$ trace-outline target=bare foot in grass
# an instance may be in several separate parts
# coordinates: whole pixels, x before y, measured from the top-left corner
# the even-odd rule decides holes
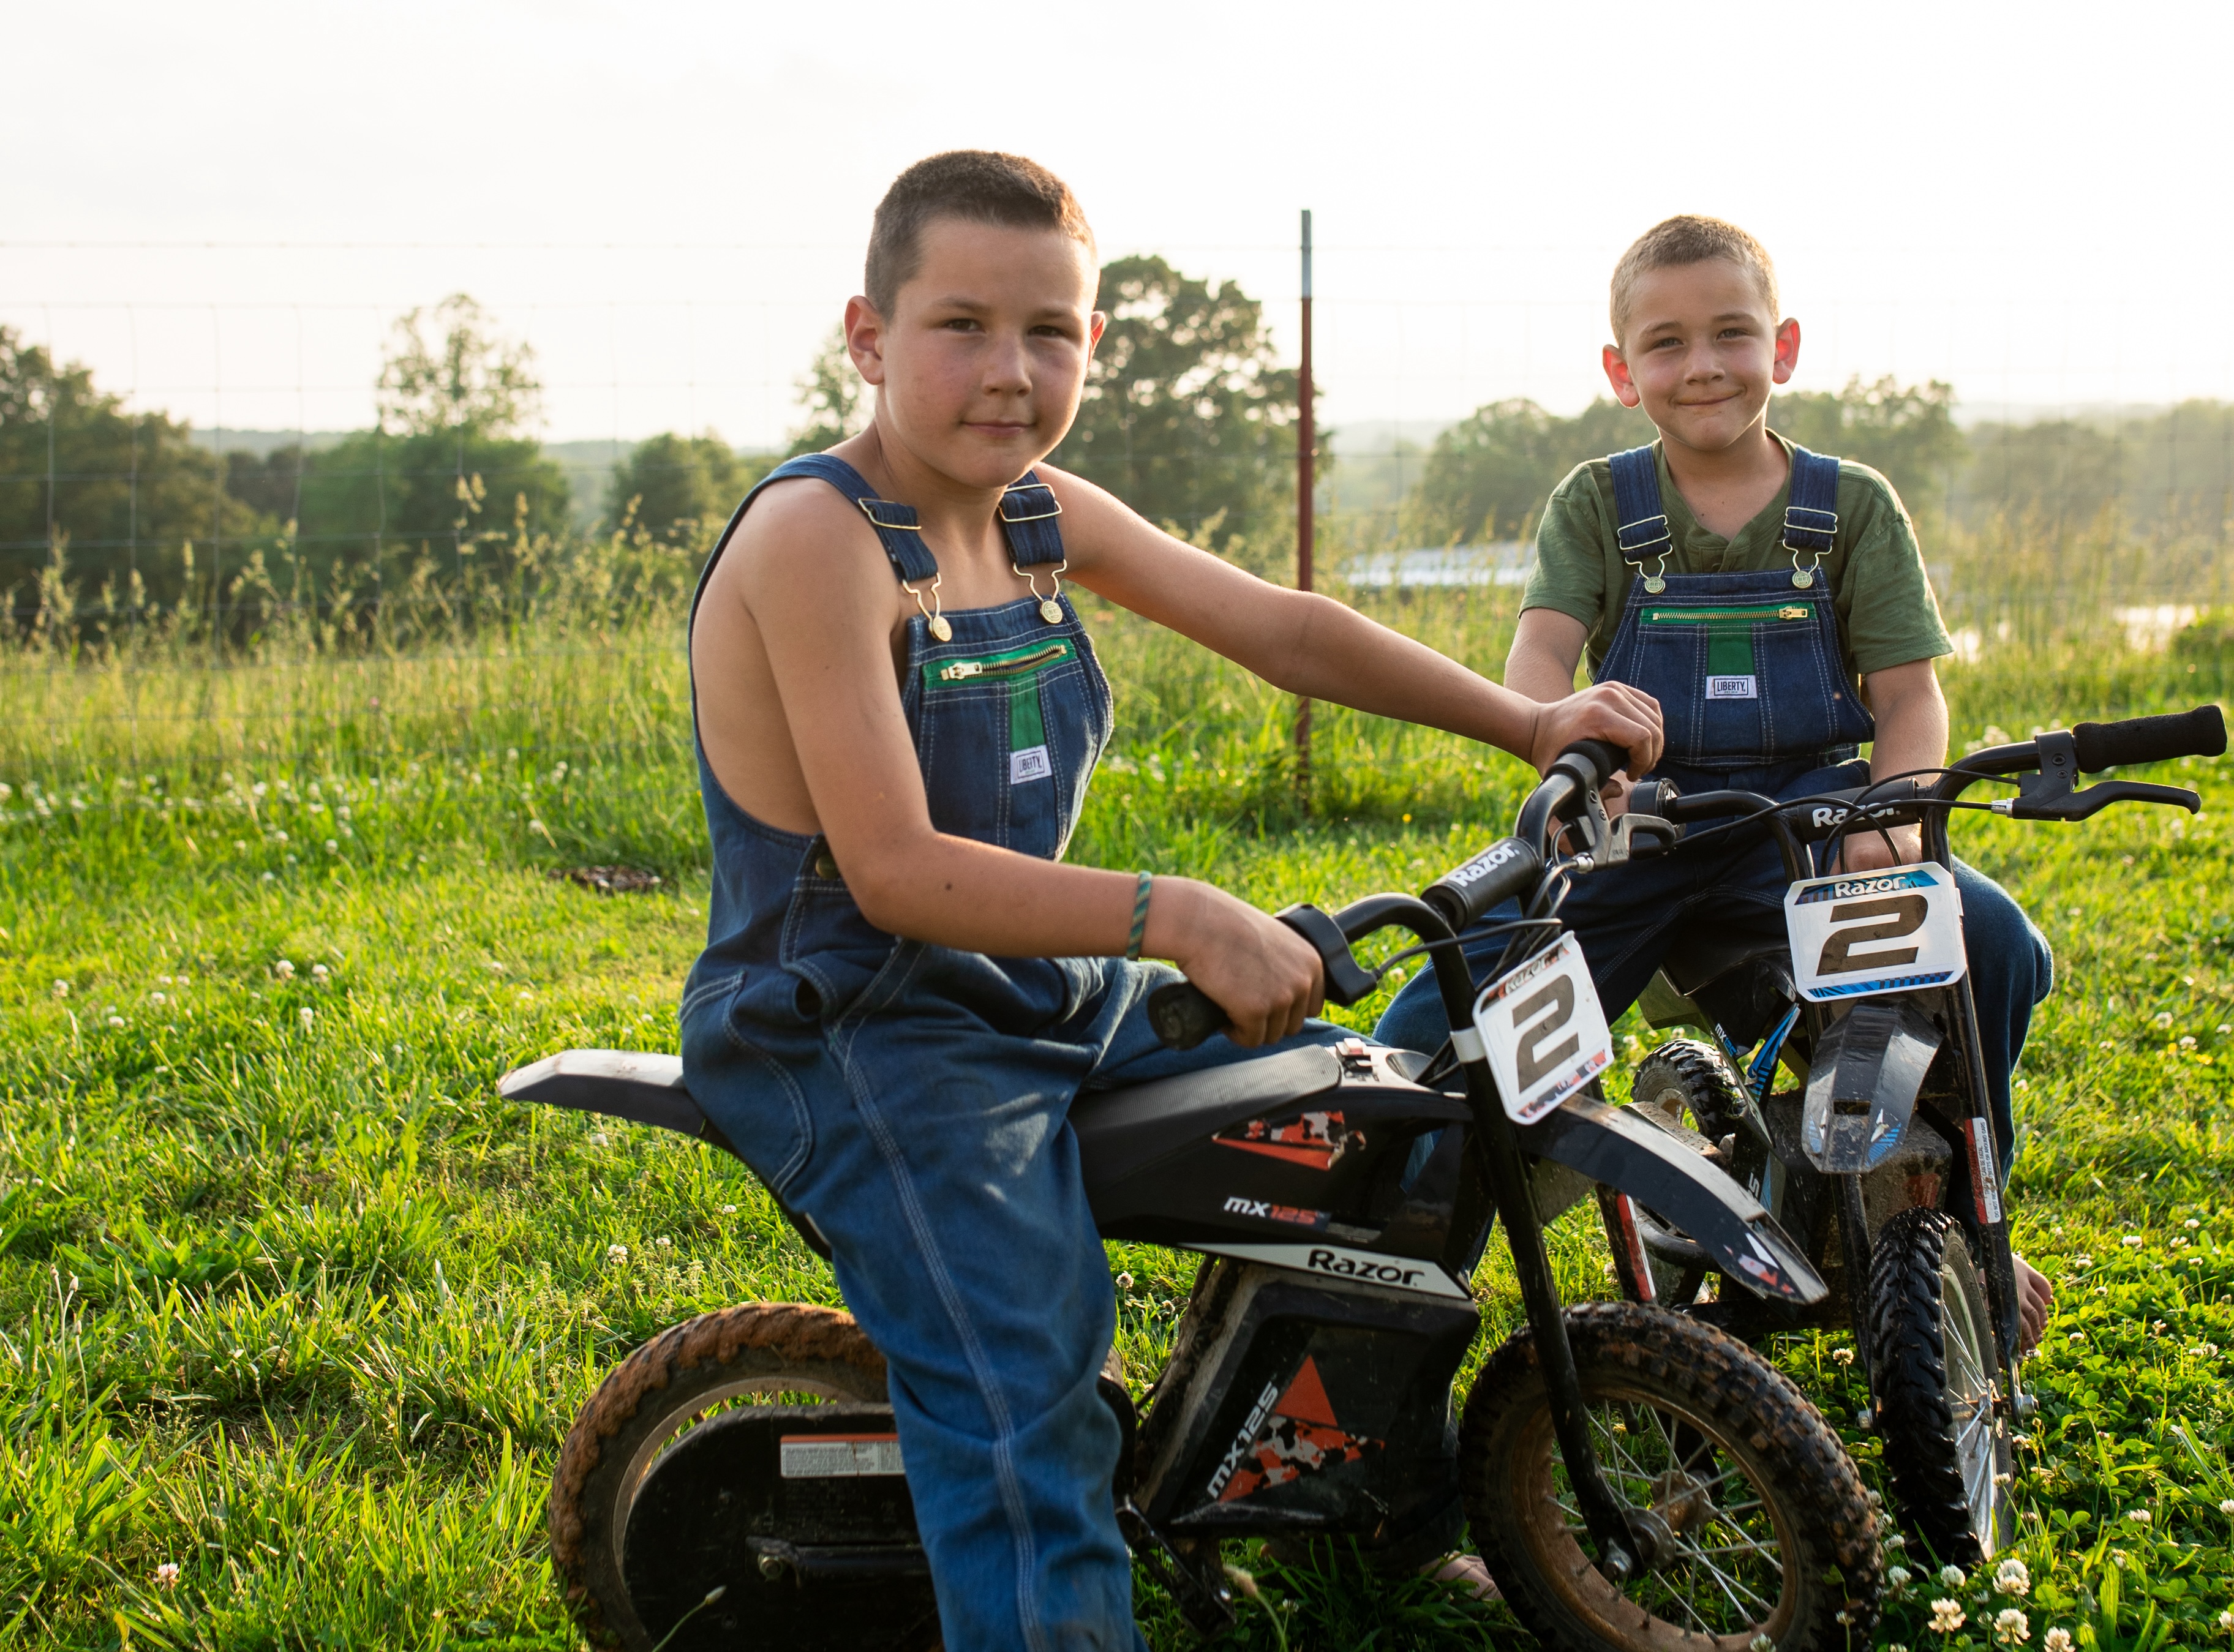
[[[1476,1601],[1488,1601],[1500,1598],[1500,1592],[1479,1555],[1453,1553],[1442,1560],[1422,1567],[1422,1574],[1466,1591]]]
[[[2055,1293],[2051,1282],[2021,1257],[2013,1256],[2020,1315],[2020,1357],[2029,1355],[2035,1350],[2043,1336]]]

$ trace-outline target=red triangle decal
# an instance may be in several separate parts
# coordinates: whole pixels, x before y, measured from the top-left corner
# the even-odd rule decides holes
[[[1313,1358],[1308,1355],[1274,1407],[1277,1413],[1292,1420],[1322,1424],[1329,1427],[1339,1427]]]

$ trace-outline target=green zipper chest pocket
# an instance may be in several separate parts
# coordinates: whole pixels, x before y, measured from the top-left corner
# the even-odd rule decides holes
[[[1009,722],[1009,774],[1012,785],[1047,777],[1052,774],[1036,680],[1043,671],[1076,658],[1076,646],[1070,639],[1058,639],[1022,649],[983,656],[926,663],[921,669],[927,697],[1003,681],[1008,684]]]
[[[1658,628],[1703,626],[1708,630],[1708,669],[1710,678],[1750,679],[1755,672],[1754,642],[1756,626],[1803,624],[1813,622],[1813,606],[1801,602],[1716,608],[1680,607],[1645,607],[1639,617],[1643,625]]]

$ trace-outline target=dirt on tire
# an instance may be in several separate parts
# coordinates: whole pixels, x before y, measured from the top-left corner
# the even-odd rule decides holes
[[[1783,1581],[1761,1624],[1781,1652],[1832,1652],[1865,1643],[1878,1615],[1883,1563],[1872,1505],[1839,1439],[1797,1388],[1737,1341],[1700,1321],[1626,1303],[1595,1303],[1567,1309],[1566,1328],[1587,1405],[1649,1405],[1678,1420],[1669,1442],[1687,1438],[1715,1447],[1735,1466],[1771,1522]],[[1585,1652],[1671,1646],[1685,1637],[1689,1627],[1654,1615],[1598,1575],[1551,1495],[1551,1468],[1557,1457],[1535,1339],[1525,1328],[1497,1349],[1479,1374],[1466,1403],[1460,1438],[1460,1479],[1474,1538],[1505,1597],[1524,1625],[1548,1647]]]
[[[629,1502],[656,1448],[698,1412],[744,1387],[820,1393],[841,1401],[881,1405],[887,1398],[885,1360],[850,1315],[825,1306],[751,1303],[708,1313],[659,1333],[612,1370],[582,1409],[562,1446],[545,1516],[552,1558],[568,1609],[592,1646],[619,1650],[650,1644],[627,1604],[618,1553]]]

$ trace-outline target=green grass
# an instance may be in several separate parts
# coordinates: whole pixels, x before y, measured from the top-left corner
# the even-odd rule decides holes
[[[673,632],[637,630],[338,664],[308,657],[214,672],[182,658],[67,671],[19,659],[1,664],[0,842],[0,1642],[67,1647],[573,1646],[542,1551],[541,1499],[558,1441],[602,1373],[662,1325],[740,1299],[833,1300],[831,1281],[741,1169],[673,1136],[500,1103],[492,1081],[526,1058],[570,1045],[671,1048],[676,989],[703,931],[703,852]],[[2226,1105],[2234,1018],[2234,767],[2197,762],[2164,774],[2206,791],[2203,819],[2130,811],[2072,829],[1966,819],[1958,846],[2018,893],[2056,945],[2060,988],[2036,1022],[2018,1105],[2026,1138],[2013,1192],[2020,1244],[2061,1291],[2019,1483],[2032,1593],[2021,1602],[1956,1590],[1975,1645],[2005,1604],[2112,1647],[2213,1644],[2234,1598],[2234,1417],[2225,1377],[2234,1350],[2234,1120]],[[1073,851],[1077,859],[1211,876],[1265,906],[1417,885],[1503,827],[1527,777],[1443,737],[1323,711],[1311,819],[1295,807],[1285,702],[1212,661],[1110,617],[1095,621],[1125,710],[1119,751]],[[1231,1645],[1474,1648],[1513,1640],[1510,1618],[1429,1587],[1267,1572]],[[2221,692],[2221,667],[2074,646],[1949,674],[1963,734],[2188,703]],[[1192,1264],[1151,1247],[1112,1246],[1127,1361],[1144,1377],[1166,1347]],[[1382,607],[1476,663],[1494,662],[1510,633],[1509,593]],[[1777,1349],[1877,1474],[1842,1337],[1807,1336]],[[1604,1244],[1579,1211],[1552,1236],[1563,1290],[1606,1295]],[[651,865],[667,878],[656,894],[602,898],[547,874],[588,861]],[[1879,1639],[1925,1647],[1934,1584],[1915,1559]],[[1496,1246],[1480,1277],[1491,1344],[1519,1315]],[[1159,1647],[1185,1644],[1166,1603],[1144,1589],[1141,1610]]]

